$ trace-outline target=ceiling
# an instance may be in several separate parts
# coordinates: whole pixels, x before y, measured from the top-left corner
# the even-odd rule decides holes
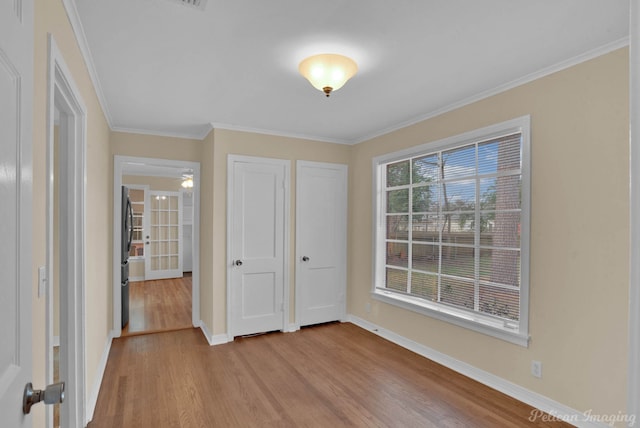
[[[212,127],[243,130],[350,144],[363,141],[487,95],[628,44],[628,0],[207,0],[204,10],[180,4],[180,0],[74,0],[90,57],[90,68],[109,121],[113,130],[203,138]],[[308,55],[332,51],[350,56],[359,64],[359,71],[344,87],[327,98],[297,73],[298,63]]]

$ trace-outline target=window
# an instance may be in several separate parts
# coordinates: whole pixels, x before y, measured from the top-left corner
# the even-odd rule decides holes
[[[526,346],[528,342],[528,253],[529,231],[529,117],[518,119],[405,151],[374,158],[376,232],[374,297],[391,303]]]

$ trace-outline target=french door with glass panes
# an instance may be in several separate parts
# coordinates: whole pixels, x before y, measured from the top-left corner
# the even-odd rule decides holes
[[[182,194],[178,192],[161,191],[149,190],[145,199],[145,214],[147,227],[145,238],[145,280],[149,280],[182,277]]]

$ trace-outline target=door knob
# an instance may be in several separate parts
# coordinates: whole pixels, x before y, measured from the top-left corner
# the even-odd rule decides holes
[[[65,396],[65,383],[63,382],[48,385],[44,390],[33,390],[32,383],[28,383],[25,387],[23,398],[23,414],[29,414],[32,406],[37,403],[42,401],[46,404],[54,404],[63,403]]]
[[[237,260],[233,263],[237,266],[242,266],[243,262],[241,260]]]
[[[306,262],[310,260],[311,259],[307,256],[303,256],[302,259],[303,262]]]

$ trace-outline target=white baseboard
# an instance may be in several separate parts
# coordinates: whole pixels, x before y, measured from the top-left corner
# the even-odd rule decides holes
[[[234,341],[232,337],[230,338],[228,334],[211,335],[208,330],[205,324],[201,321],[195,326],[200,328],[203,334],[211,346],[220,345]],[[294,323],[288,325],[288,329],[282,332],[294,332],[300,330],[300,326]]]
[[[544,412],[554,418],[560,419],[578,427],[600,428],[610,426],[597,421],[598,415],[580,412],[544,396],[529,390],[490,373],[486,372],[412,340],[353,315],[348,315],[349,321],[358,326],[390,341],[466,376]]]
[[[233,341],[233,338],[229,338],[227,334],[218,334],[220,335],[216,335],[212,336],[210,343],[212,345],[219,345],[231,342]]]
[[[134,277],[131,276],[128,278],[130,282],[146,281],[144,276],[140,276]]]
[[[97,402],[100,389],[106,368],[107,363],[110,350],[114,336],[111,332],[107,339],[104,350],[97,368],[96,377],[88,400],[86,412],[86,422],[85,426],[92,420]]]
[[[196,327],[200,328],[202,332],[210,346],[213,346],[227,343],[231,341],[227,334],[214,335],[210,334],[204,322],[200,321]]]

